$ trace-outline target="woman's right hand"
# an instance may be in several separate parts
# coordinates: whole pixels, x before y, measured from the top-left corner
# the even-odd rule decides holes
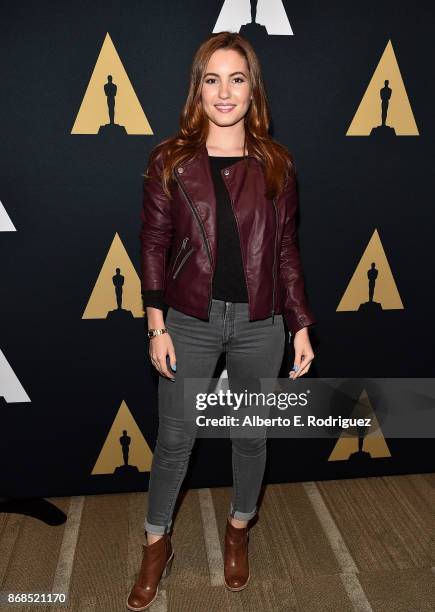
[[[173,344],[169,332],[155,336],[149,340],[149,353],[151,361],[154,366],[160,374],[172,380],[175,380],[173,373],[168,369],[166,359],[168,354],[170,361],[170,365],[176,368],[176,358]]]

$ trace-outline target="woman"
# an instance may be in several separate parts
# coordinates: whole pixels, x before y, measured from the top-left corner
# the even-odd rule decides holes
[[[295,363],[289,375],[293,379],[308,372],[313,356],[307,327],[315,322],[307,302],[295,228],[297,203],[295,170],[290,152],[268,135],[268,107],[258,59],[248,41],[236,33],[222,32],[212,36],[200,46],[193,61],[189,93],[181,115],[179,135],[158,145],[150,156],[144,190],[142,214],[142,285],[147,314],[150,360],[159,373],[159,428],[150,477],[142,565],[126,605],[132,610],[145,610],[156,599],[161,575],[167,575],[174,557],[170,537],[174,505],[187,469],[194,439],[184,427],[183,379],[190,376],[204,381],[204,391],[221,353],[225,351],[228,379],[251,377],[278,377],[285,345],[284,318],[294,339]],[[234,487],[224,541],[224,580],[228,589],[236,592],[246,587],[249,579],[248,548],[248,523],[255,515],[266,459],[266,438],[232,439]],[[165,322],[164,307],[169,306]]]

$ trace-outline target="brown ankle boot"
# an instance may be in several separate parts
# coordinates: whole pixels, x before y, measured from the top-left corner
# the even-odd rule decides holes
[[[227,517],[224,552],[224,574],[225,584],[228,589],[232,591],[240,591],[246,587],[250,577],[248,558],[248,550],[249,530],[248,526],[241,528],[234,527],[231,523],[229,517]]]
[[[139,574],[135,583],[127,600],[127,608],[135,612],[139,612],[148,608],[154,601],[158,594],[158,587],[161,577],[169,576],[174,555],[169,534],[164,534],[161,538],[152,544],[142,544],[143,552],[142,563]]]

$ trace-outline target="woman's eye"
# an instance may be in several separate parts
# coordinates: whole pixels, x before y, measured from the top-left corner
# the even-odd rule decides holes
[[[214,78],[209,78],[204,81],[208,84],[214,83],[217,80]],[[235,79],[233,80],[240,82],[244,82],[244,79],[241,77],[235,77]]]

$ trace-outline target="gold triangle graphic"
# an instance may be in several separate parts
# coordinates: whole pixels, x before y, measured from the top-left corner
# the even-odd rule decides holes
[[[412,110],[391,41],[389,40],[361,101],[345,136],[367,136],[376,133],[387,132],[393,130],[392,135],[405,136],[414,136],[419,134]],[[388,100],[385,124],[389,128],[382,128],[381,94],[386,100],[391,93]],[[388,84],[384,85],[387,79]]]
[[[140,472],[150,472],[152,461],[152,452],[141,431],[135,421],[125,402],[123,400],[91,473],[92,475],[101,474],[112,474],[116,471],[122,474],[123,470],[127,471],[135,468]],[[127,458],[128,465],[124,464]],[[124,458],[123,449],[126,454]]]
[[[375,229],[338,306],[336,311],[379,310],[404,309],[401,299],[390,267],[377,230]],[[373,290],[373,295],[370,301],[370,290]]]
[[[392,457],[389,449],[376,417],[365,389],[361,393],[357,406],[352,410],[351,418],[371,418],[371,424],[367,431],[364,432],[364,438],[362,447],[362,451],[370,455],[367,460],[386,457]],[[353,453],[358,453],[358,433],[355,427],[344,429],[338,440],[327,461],[338,461],[349,460]]]
[[[82,319],[103,319],[108,318],[127,319],[144,317],[140,279],[122,243],[118,233],[116,233],[108,252],[82,317]]]
[[[121,131],[130,135],[152,135],[153,133],[125,69],[108,32],[101,49],[72,129],[71,134],[97,134],[99,130],[110,123],[110,117],[108,107],[108,100],[114,99],[114,122]],[[113,87],[109,85],[109,74],[112,78],[112,82],[116,87],[116,96],[106,95],[106,91],[113,92]]]

